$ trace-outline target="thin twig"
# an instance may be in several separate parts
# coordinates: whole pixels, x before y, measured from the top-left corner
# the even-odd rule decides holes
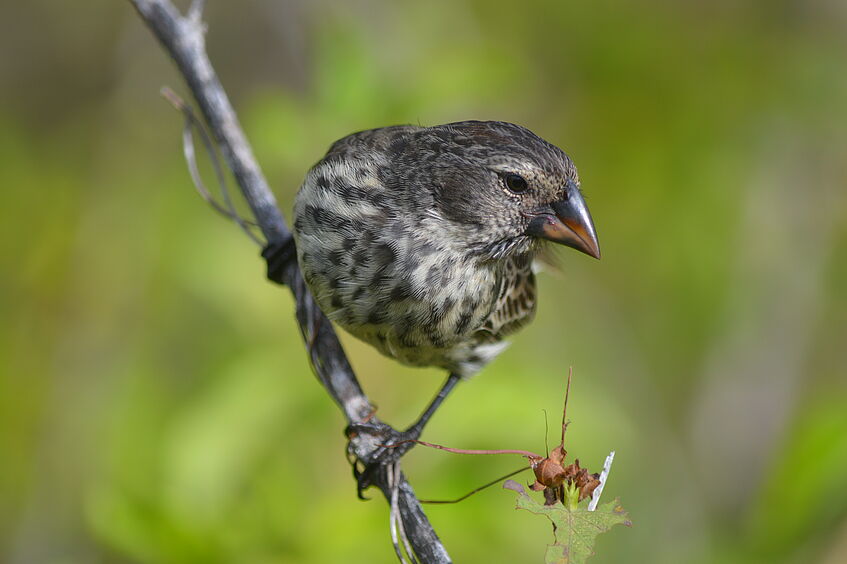
[[[458,498],[451,500],[435,500],[419,499],[420,503],[425,504],[449,504],[458,503],[487,488],[497,484],[510,477],[530,469],[530,466],[525,466],[489,482],[472,490],[466,494]]]
[[[543,459],[540,455],[527,450],[509,449],[475,450],[477,449],[461,449],[448,447],[420,440],[408,439],[389,445],[379,445],[388,448],[395,448],[403,444],[410,443],[414,443],[444,451],[457,454],[476,455],[489,455],[512,454],[520,455],[529,458],[534,458]]]
[[[203,124],[195,117],[190,105],[186,104],[173,90],[166,86],[159,91],[175,108],[183,114],[185,121],[183,132],[183,151],[192,181],[201,197],[219,213],[235,221],[246,235],[260,246],[266,245],[253,234],[248,225],[256,225],[256,223],[242,218],[235,208],[230,196],[225,176],[213,144]],[[210,160],[225,203],[225,206],[218,203],[203,183],[197,162],[193,139],[193,132],[195,128],[200,134],[201,140]]]
[[[559,445],[564,445],[564,441],[566,429],[568,424],[566,418],[567,409],[572,378],[573,370],[573,366],[569,367],[566,391],[564,402],[562,421],[561,440]]]
[[[202,13],[205,7],[205,0],[193,0],[190,6],[187,14],[187,18],[195,21],[200,22],[202,17]]]
[[[418,564],[410,545],[408,537],[403,526],[403,521],[400,514],[399,501],[399,461],[388,467],[387,471],[388,479],[388,485],[391,491],[390,502],[390,532],[395,553],[402,564]],[[410,557],[411,562],[407,561],[403,552]],[[399,542],[402,541],[402,548]]]

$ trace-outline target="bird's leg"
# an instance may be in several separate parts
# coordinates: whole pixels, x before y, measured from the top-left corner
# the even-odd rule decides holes
[[[381,468],[398,460],[415,445],[415,441],[419,438],[425,426],[461,378],[458,374],[451,373],[439,391],[416,422],[404,431],[397,431],[381,422],[371,423],[351,424],[346,431],[348,438],[360,433],[378,437],[380,446],[363,462],[364,468],[360,469],[357,464],[353,463],[354,475],[357,480],[359,497],[363,498],[362,491],[371,485],[373,475]]]
[[[408,435],[407,439],[417,440],[421,434],[425,426],[461,378],[457,373],[450,373],[447,379],[437,394],[416,422],[404,431],[404,435]],[[408,443],[412,445],[415,443]]]

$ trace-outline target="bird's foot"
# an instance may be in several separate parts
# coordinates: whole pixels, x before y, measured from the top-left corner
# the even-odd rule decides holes
[[[457,373],[451,373],[438,393],[417,421],[404,431],[398,431],[375,417],[373,412],[362,422],[349,425],[345,432],[349,440],[348,451],[357,485],[359,499],[365,499],[361,492],[378,482],[374,478],[397,463],[404,454],[414,447],[425,426],[450,392],[461,379]]]
[[[363,494],[364,490],[376,483],[375,477],[381,472],[398,462],[402,456],[414,446],[421,433],[421,428],[415,425],[405,431],[399,431],[377,419],[368,422],[349,425],[345,431],[349,440],[348,447],[348,453],[357,483],[357,494],[360,499],[367,499]],[[358,455],[363,449],[368,453],[364,458]]]
[[[262,257],[266,260],[268,268],[267,275],[268,279],[279,284],[285,284],[284,274],[285,270],[292,262],[296,262],[297,258],[296,248],[293,236],[289,235],[286,239],[278,243],[269,243],[262,251]]]

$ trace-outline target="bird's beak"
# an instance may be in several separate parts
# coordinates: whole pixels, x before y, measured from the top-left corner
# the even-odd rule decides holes
[[[526,231],[527,234],[545,239],[574,248],[595,258],[600,259],[599,246],[592,219],[584,200],[578,190],[574,188],[568,191],[570,196],[566,199],[552,203],[549,209],[537,214],[532,218]]]

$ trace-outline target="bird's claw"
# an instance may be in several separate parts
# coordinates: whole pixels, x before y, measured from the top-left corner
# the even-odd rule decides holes
[[[416,428],[405,431],[398,431],[386,424],[378,420],[365,423],[351,424],[346,428],[345,433],[349,440],[348,445],[348,455],[357,484],[357,494],[360,499],[367,499],[363,494],[364,490],[371,486],[376,484],[375,478],[380,471],[395,463],[415,445],[420,433]],[[359,456],[362,450],[366,451],[366,456]]]
[[[282,242],[270,243],[262,250],[261,256],[266,260],[268,268],[267,275],[268,279],[279,284],[285,284],[284,272],[288,265],[297,260],[297,254],[296,247],[293,236],[289,235]]]

